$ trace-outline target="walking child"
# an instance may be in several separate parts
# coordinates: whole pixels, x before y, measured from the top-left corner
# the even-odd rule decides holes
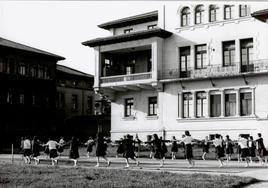
[[[185,157],[189,164],[189,168],[194,166],[195,165],[195,161],[193,159],[193,153],[192,148],[193,140],[194,140],[190,134],[190,132],[189,131],[185,131],[185,137],[180,141],[184,143],[185,151]]]
[[[107,143],[106,145],[105,140],[102,134],[103,133],[99,133],[97,134],[96,145],[96,153],[97,163],[95,167],[99,167],[100,166],[99,162],[99,158],[101,157],[107,162],[107,166],[110,166],[110,162],[106,157]]]
[[[248,167],[249,165],[249,158],[248,160],[249,154],[248,141],[246,137],[242,135],[239,135],[238,142],[239,146],[240,144],[241,152],[241,158],[243,162],[243,158],[244,159],[246,163],[245,167]]]
[[[38,140],[36,136],[34,136],[32,142],[32,154],[33,158],[35,161],[35,165],[36,165],[40,163],[40,159],[38,158],[40,155],[40,141]]]
[[[89,159],[90,155],[90,154],[93,150],[94,141],[92,137],[89,137],[88,141],[84,144],[87,146],[87,156]]]
[[[165,161],[164,153],[162,147],[162,141],[159,139],[157,134],[153,134],[153,138],[152,143],[154,150],[154,159],[156,159],[160,161],[160,167],[163,167],[164,165],[164,159]]]
[[[178,146],[177,141],[175,136],[173,136],[171,142],[172,142],[171,149],[172,160],[176,159],[176,154],[178,151]]]
[[[126,161],[126,166],[124,167],[129,168],[129,158],[136,162],[136,166],[139,166],[139,162],[136,158],[134,151],[134,142],[132,137],[128,134],[126,137],[126,138],[123,142],[124,149],[124,153],[123,156],[125,157]]]
[[[209,152],[209,143],[208,136],[206,136],[204,141],[203,142],[203,152],[202,159],[205,160],[206,160],[206,156]]]
[[[224,156],[223,141],[218,133],[217,135],[216,133],[215,138],[213,141],[213,143],[215,147],[215,151],[216,157],[220,164],[219,167],[221,168],[223,166],[224,158],[223,160]]]
[[[48,146],[49,154],[50,159],[51,159],[52,165],[53,167],[56,163],[57,164],[58,161],[57,160],[58,155],[57,152],[57,147],[61,145],[60,144],[52,139],[50,137],[49,140],[46,144],[42,145],[44,146]]]
[[[79,147],[79,143],[78,139],[74,136],[73,136],[70,143],[70,150],[69,157],[74,163],[74,167],[78,166],[77,165],[77,160],[79,157],[79,150],[78,152]]]
[[[248,141],[249,151],[249,155],[250,163],[253,163],[252,158],[255,158],[256,156],[256,144],[253,138],[253,136],[250,136]]]
[[[225,153],[227,161],[227,163],[231,160],[231,156],[233,153],[233,145],[232,141],[229,137],[229,135],[226,135],[225,144]]]
[[[23,142],[23,152],[24,160],[25,164],[30,164],[31,162],[30,155],[31,157],[31,140],[30,142],[29,137],[25,137],[25,140]]]

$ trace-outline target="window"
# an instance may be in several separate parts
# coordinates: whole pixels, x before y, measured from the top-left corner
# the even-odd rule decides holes
[[[73,86],[78,86],[79,84],[79,82],[78,81],[74,81],[72,82]]]
[[[19,104],[24,104],[24,94],[20,94],[19,97]]]
[[[232,19],[234,14],[234,7],[235,9],[234,5],[225,5],[224,8],[224,18],[225,20],[230,19]]]
[[[190,71],[189,73],[190,65],[190,47],[181,47],[180,50],[180,77],[187,77],[191,76],[189,75]]]
[[[227,42],[223,42],[223,66],[231,66],[235,64],[235,41],[229,41]]]
[[[187,7],[186,7],[182,9],[181,14],[181,26],[189,26],[190,24],[190,9]]]
[[[251,15],[250,14],[250,6],[246,5],[239,5],[239,11],[240,17],[243,17]]]
[[[235,116],[236,114],[236,94],[225,94],[225,116]]]
[[[205,117],[207,114],[207,100],[206,93],[204,92],[197,92],[196,95],[196,117]]]
[[[20,75],[26,75],[26,66],[22,64],[20,64],[18,68],[18,71]]]
[[[37,67],[35,66],[31,66],[30,71],[31,78],[32,77],[37,77]]]
[[[155,24],[151,25],[148,25],[147,28],[148,30],[156,28],[157,25]]]
[[[204,6],[202,5],[198,5],[195,10],[195,24],[200,24],[204,22]]]
[[[211,117],[219,117],[221,114],[221,95],[219,94],[215,94],[217,95],[212,95],[210,96],[211,102]]]
[[[93,104],[93,100],[92,96],[88,96],[87,99],[87,105],[88,111],[87,109],[88,114],[92,114],[93,110],[92,106]]]
[[[240,41],[241,51],[240,49],[241,57],[241,70],[242,72],[246,72],[253,71],[254,70],[253,59],[253,39],[244,39]]]
[[[78,108],[78,95],[72,95],[72,110],[77,110]]]
[[[219,13],[219,7],[215,5],[210,5],[209,8],[209,21],[212,22],[217,21]]]
[[[44,78],[44,68],[40,66],[38,70],[38,77],[40,78]]]
[[[133,30],[133,28],[128,28],[130,29],[124,29],[124,33],[126,34],[132,32]]]
[[[186,118],[193,117],[193,101],[192,94],[190,93],[183,93],[183,117]]]
[[[195,48],[195,62],[196,60],[195,68],[197,69],[201,69],[206,68],[207,55],[206,46],[207,45],[197,45]]]
[[[13,104],[13,96],[11,92],[7,92],[6,98],[7,96],[6,101],[8,104]]]
[[[240,97],[241,113],[240,111],[241,116],[247,116],[252,114],[252,93],[250,92],[246,92],[244,93],[240,93]]]
[[[148,116],[156,116],[157,114],[157,97],[149,97],[148,100]]]
[[[9,73],[9,67],[7,61],[6,63],[6,59],[0,59],[0,72],[7,73]]]
[[[128,117],[133,116],[133,111],[134,103],[134,99],[132,98],[128,98],[126,99],[125,100],[125,117]]]

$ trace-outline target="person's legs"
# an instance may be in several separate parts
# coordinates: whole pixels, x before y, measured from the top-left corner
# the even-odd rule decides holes
[[[95,167],[99,167],[99,156],[96,157],[97,163]]]
[[[202,159],[205,160],[207,160],[205,158],[207,153],[205,151],[202,156]]]
[[[124,159],[126,160],[126,166],[124,167],[128,168],[129,166],[129,162],[128,158]]]

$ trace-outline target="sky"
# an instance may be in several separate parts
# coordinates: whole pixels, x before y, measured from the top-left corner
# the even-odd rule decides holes
[[[151,1],[147,2],[137,1],[128,1],[126,2],[120,1],[50,1],[0,1],[0,37],[53,53],[64,57],[67,59],[58,63],[94,75],[94,50],[82,45],[81,42],[100,37],[109,36],[110,34],[108,31],[98,28],[97,25],[113,20],[144,13],[156,10],[164,4],[164,2],[158,1]]]

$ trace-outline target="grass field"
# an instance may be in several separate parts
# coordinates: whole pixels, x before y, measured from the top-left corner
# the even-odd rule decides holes
[[[165,172],[149,172],[129,170],[125,170],[85,168],[50,167],[44,166],[31,166],[15,165],[0,163],[0,187],[67,187],[125,187],[152,187],[156,188],[164,187],[171,188],[175,187],[196,188],[209,188],[233,187],[231,188],[240,187],[259,181],[249,177],[242,177],[223,175],[190,174],[177,174]]]

